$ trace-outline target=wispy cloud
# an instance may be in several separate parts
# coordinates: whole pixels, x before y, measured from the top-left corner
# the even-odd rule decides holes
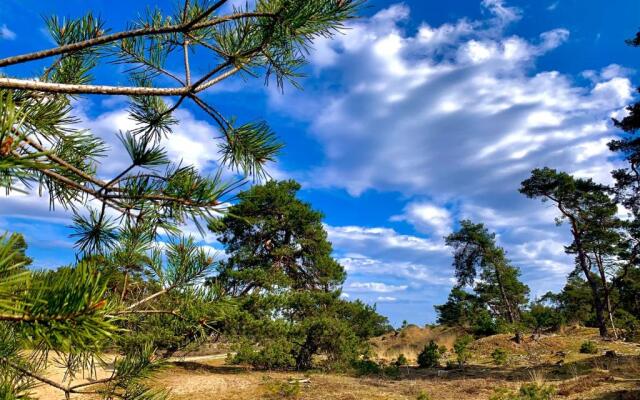
[[[0,39],[9,40],[15,40],[17,36],[16,33],[9,29],[7,25],[6,24],[2,24],[1,26],[0,24]]]

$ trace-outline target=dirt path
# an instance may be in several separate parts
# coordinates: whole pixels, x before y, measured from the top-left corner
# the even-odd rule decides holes
[[[221,354],[196,356],[171,357],[166,361],[171,363],[182,362],[198,362],[218,360],[225,360],[230,353],[225,353]]]

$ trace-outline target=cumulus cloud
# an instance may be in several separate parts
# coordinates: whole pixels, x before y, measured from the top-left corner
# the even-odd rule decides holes
[[[413,225],[424,233],[429,233],[436,237],[442,237],[451,232],[453,224],[453,219],[451,213],[447,208],[438,206],[429,202],[422,202],[418,201],[410,203],[406,206],[403,214],[391,217],[391,221],[405,221]]]
[[[570,32],[561,25],[530,39],[506,33],[506,26],[517,23],[523,12],[503,0],[483,0],[485,18],[478,20],[461,19],[438,25],[416,20],[417,30],[405,29],[412,10],[404,4],[392,5],[373,16],[350,24],[346,33],[331,40],[320,40],[310,58],[317,78],[330,77],[339,83],[327,88],[317,85],[306,91],[271,100],[273,106],[309,122],[311,134],[323,145],[325,160],[309,174],[308,183],[318,187],[343,188],[355,197],[368,190],[402,193],[408,200],[403,213],[392,218],[391,222],[406,221],[425,237],[407,237],[387,228],[330,227],[330,236],[351,271],[393,269],[398,280],[410,281],[409,272],[426,271],[429,278],[446,282],[446,277],[432,271],[451,273],[449,256],[439,237],[454,227],[456,219],[471,218],[498,232],[498,240],[537,290],[559,289],[565,274],[572,269],[572,258],[563,253],[562,246],[570,241],[566,228],[554,225],[555,209],[518,194],[519,183],[536,167],[548,166],[608,183],[616,163],[605,145],[614,135],[610,121],[632,100],[633,90],[624,67],[612,65],[597,71],[585,71],[586,81],[552,70],[536,70],[536,60],[572,39]],[[359,257],[345,255],[348,250]],[[290,107],[294,103],[305,107]]]
[[[338,95],[326,93],[322,106],[312,119],[312,132],[325,146],[327,160],[325,165],[313,172],[317,182],[326,186],[343,186],[356,196],[368,189],[398,190],[412,194],[434,194],[455,196],[461,186],[470,191],[481,191],[502,183],[502,190],[509,189],[533,167],[542,164],[578,169],[586,163],[593,165],[574,145],[599,142],[610,134],[608,115],[631,99],[632,87],[627,78],[604,74],[590,87],[576,87],[571,78],[554,71],[528,74],[534,60],[567,40],[568,32],[562,29],[545,32],[535,44],[518,37],[487,36],[487,31],[475,24],[463,22],[429,30],[423,26],[415,36],[408,36],[390,22],[386,13],[381,24],[376,16],[331,43],[337,55],[331,69],[343,73],[343,86]],[[449,49],[438,37],[438,29],[461,33],[454,47]],[[404,14],[394,11],[391,15],[404,18]],[[428,37],[438,44],[430,47]]]

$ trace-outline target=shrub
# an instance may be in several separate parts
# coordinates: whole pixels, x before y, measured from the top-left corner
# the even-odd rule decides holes
[[[389,365],[391,366],[386,366],[382,368],[382,377],[392,379],[396,379],[400,378],[400,370],[399,366],[395,365]]]
[[[640,341],[640,322],[637,318],[627,311],[619,308],[616,312],[616,325],[622,329],[621,335],[625,340],[629,341],[636,342]]]
[[[270,396],[268,398],[273,400],[280,399],[298,399],[301,394],[301,386],[299,381],[292,381],[290,382],[284,381],[282,382],[276,382],[272,383],[267,386],[267,390]]]
[[[460,337],[455,341],[454,346],[454,353],[455,351],[457,362],[461,368],[468,360],[470,356],[470,352],[468,348],[469,344],[473,341],[473,337],[469,335],[465,335]]]
[[[497,389],[495,394],[489,400],[551,400],[555,391],[553,387],[535,383],[529,383],[521,386],[518,391],[514,391],[504,388]]]
[[[439,362],[441,357],[441,354],[437,344],[432,340],[426,345],[422,351],[418,356],[417,361],[420,368],[434,368],[439,366]]]
[[[382,369],[381,369],[380,365],[373,361],[368,359],[363,359],[361,360],[357,360],[353,362],[353,367],[357,376],[361,376],[374,375],[380,374]]]
[[[408,365],[408,361],[404,354],[400,354],[395,362],[395,365],[399,367],[402,366]]]
[[[505,349],[497,348],[492,352],[491,356],[493,360],[496,365],[501,366],[506,364],[508,359],[508,353]]]
[[[355,371],[356,376],[367,376],[376,375],[380,377],[385,378],[396,379],[400,377],[400,370],[399,366],[395,364],[386,366],[381,365],[372,360],[368,359],[362,359],[353,362],[352,366]]]
[[[472,323],[471,329],[474,335],[481,336],[489,336],[504,332],[504,324],[492,317],[488,311],[483,309],[478,312],[474,319]]]
[[[257,348],[246,341],[241,343],[236,346],[236,355],[232,358],[232,363],[237,364],[249,364],[256,368],[265,369],[287,369],[292,368],[295,364],[295,359],[293,358],[290,344],[284,340],[276,340],[265,344],[262,348]]]
[[[596,343],[592,341],[586,341],[581,344],[580,351],[580,353],[587,354],[595,354],[598,352],[598,348]]]
[[[524,323],[535,331],[533,332],[538,332],[545,329],[550,329],[557,330],[565,323],[563,314],[556,309],[539,303],[535,303],[530,307],[530,311],[524,315]]]
[[[421,391],[416,398],[416,400],[431,400],[431,398],[427,392]]]

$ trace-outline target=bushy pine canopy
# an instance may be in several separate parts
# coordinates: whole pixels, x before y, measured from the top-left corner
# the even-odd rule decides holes
[[[375,309],[360,302],[349,302],[340,298],[341,287],[346,275],[342,266],[331,257],[332,247],[322,224],[322,214],[296,197],[300,185],[293,181],[272,181],[262,185],[257,185],[239,195],[239,202],[229,208],[227,216],[209,225],[213,232],[219,235],[228,257],[219,263],[218,273],[209,283],[239,300],[239,310],[227,327],[229,335],[243,338],[234,361],[249,363],[261,368],[286,368],[307,369],[312,367],[314,356],[321,354],[326,355],[329,367],[343,366],[368,350],[367,339],[388,329],[387,319],[377,314]]]

